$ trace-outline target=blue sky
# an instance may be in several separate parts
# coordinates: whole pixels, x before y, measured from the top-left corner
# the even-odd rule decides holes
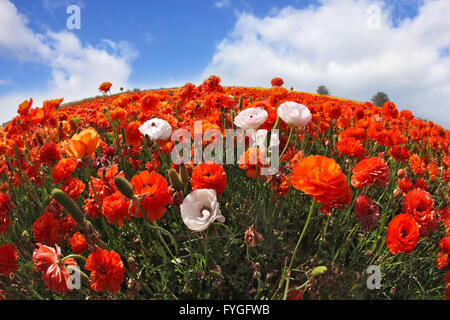
[[[83,43],[97,44],[103,39],[126,40],[138,52],[138,56],[133,62],[133,72],[130,79],[133,83],[142,84],[150,83],[161,84],[182,78],[189,78],[200,76],[214,53],[216,43],[226,36],[236,22],[236,11],[247,11],[262,16],[271,11],[275,3],[280,7],[291,5],[302,8],[316,1],[277,1],[257,0],[253,5],[244,0],[226,1],[190,0],[182,1],[178,0],[160,1],[136,0],[131,1],[113,0],[107,2],[98,0],[66,1],[45,1],[13,0],[12,2],[22,14],[26,15],[29,22],[28,26],[37,33],[44,33],[49,29],[56,32],[66,29],[66,21],[69,16],[66,12],[67,5],[76,4],[81,7],[81,30],[72,30]],[[45,82],[36,83],[36,78],[49,77],[51,70],[45,66],[34,63],[16,63],[12,57],[0,57],[0,67],[3,76],[12,82],[11,87],[30,88],[45,88]],[[0,94],[7,92],[10,88],[3,86],[0,90]]]
[[[432,100],[433,104],[440,104],[440,111],[435,114],[428,109],[423,101],[430,101],[427,96],[421,100],[410,93],[417,95],[417,81],[408,80],[414,75],[419,78],[425,66],[418,66],[414,57],[402,68],[395,62],[403,60],[400,52],[406,47],[412,50],[425,46],[430,47],[425,53],[435,67],[436,71],[422,77],[422,88],[432,88],[433,92],[424,95],[450,97],[450,75],[437,70],[443,66],[448,66],[449,30],[444,18],[436,15],[449,13],[449,1],[441,0],[420,1],[416,0],[391,1],[347,0],[296,1],[240,0],[151,1],[50,0],[0,0],[0,23],[0,74],[0,123],[14,116],[18,103],[31,96],[38,103],[49,98],[65,97],[65,101],[97,94],[95,83],[112,79],[114,92],[122,86],[126,89],[181,85],[188,81],[198,83],[211,73],[219,75],[224,83],[248,86],[268,86],[272,76],[282,76],[287,84],[303,91],[314,91],[323,81],[334,95],[367,101],[378,90],[386,91],[393,101],[403,104],[421,116],[427,116],[447,127],[450,123],[442,117],[450,108],[447,101]],[[380,6],[382,27],[379,31],[369,32],[364,24],[367,19],[366,9],[373,4]],[[66,30],[67,5],[78,4],[81,9],[81,30]],[[365,36],[365,32],[386,49],[373,54],[372,44],[360,42]],[[441,32],[441,39],[431,43],[421,34],[430,30]],[[367,67],[371,63],[377,66],[382,61],[393,67],[381,74],[378,68]],[[404,32],[402,39],[411,38],[400,48],[390,42],[399,38],[399,32]],[[361,24],[361,33],[349,24],[348,20]],[[435,88],[436,81],[444,82],[443,88]],[[2,11],[4,20],[13,21],[2,27]],[[323,36],[309,40],[315,32]],[[356,85],[354,79],[358,73],[361,77]],[[329,50],[337,50],[334,56],[329,54]],[[335,36],[331,30],[341,30]],[[346,46],[333,44],[337,40]],[[323,46],[327,41],[334,45]],[[434,51],[440,53],[435,58]]]

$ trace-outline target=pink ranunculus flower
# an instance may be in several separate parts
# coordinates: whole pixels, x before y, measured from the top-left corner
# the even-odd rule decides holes
[[[183,221],[187,227],[191,230],[198,232],[205,230],[213,221],[217,220],[220,222],[225,222],[225,218],[221,213],[217,199],[215,190],[211,189],[197,189],[192,192],[185,198],[180,206],[181,216]]]
[[[67,266],[76,266],[77,264],[72,257],[62,261],[60,260],[61,252],[59,247],[55,245],[56,249],[37,243],[38,248],[33,253],[33,263],[37,271],[43,272],[43,279],[48,288],[64,295],[68,291],[72,291],[69,287],[69,281],[70,275],[66,267]]]
[[[234,124],[238,127],[245,130],[252,129],[257,129],[267,120],[268,116],[267,111],[261,108],[258,107],[254,108],[249,108],[242,111],[238,113],[234,120]]]
[[[277,110],[277,114],[285,123],[290,124],[296,126],[306,126],[310,122],[312,117],[309,109],[304,105],[294,102],[285,102],[279,106]]]

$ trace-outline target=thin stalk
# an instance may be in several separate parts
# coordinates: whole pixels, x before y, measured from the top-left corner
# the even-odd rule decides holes
[[[286,272],[287,277],[286,282],[283,298],[284,301],[286,298],[289,286],[289,280],[290,282],[289,274],[293,264],[297,252],[303,238],[310,223],[313,212],[315,207],[315,203],[313,198],[310,208],[308,216],[305,224],[298,240],[293,253],[290,263]]]
[[[292,137],[293,132],[294,128],[295,127],[291,126],[290,131],[288,138],[288,140],[279,158],[281,159],[285,152],[286,152]]]

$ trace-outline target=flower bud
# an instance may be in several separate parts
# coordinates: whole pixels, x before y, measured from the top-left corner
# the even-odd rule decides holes
[[[126,136],[125,130],[123,126],[122,125],[121,130],[122,140],[124,145],[127,145]]]
[[[24,230],[22,233],[22,237],[26,239],[30,238],[29,237],[29,234],[27,230]]]
[[[186,165],[183,163],[180,164],[179,175],[180,175],[182,184],[186,186],[189,182],[189,174],[187,170]]]
[[[242,110],[243,104],[243,96],[240,96],[239,100],[238,111]]]
[[[84,222],[84,215],[82,211],[76,202],[72,199],[63,191],[59,189],[54,189],[52,192],[52,197],[61,205],[66,209],[74,220],[79,224],[83,224]]]
[[[132,199],[134,196],[133,189],[129,182],[124,178],[119,176],[118,176],[114,178],[114,183],[118,190],[126,197]]]
[[[179,175],[178,174],[174,169],[169,169],[168,174],[169,179],[172,186],[176,191],[181,191],[183,186],[182,182]]]
[[[323,266],[319,266],[315,268],[312,271],[311,275],[313,276],[317,276],[322,274],[326,272],[327,271],[327,267]]]

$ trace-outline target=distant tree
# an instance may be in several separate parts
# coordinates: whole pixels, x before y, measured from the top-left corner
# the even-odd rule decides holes
[[[389,101],[389,98],[387,94],[383,92],[379,92],[373,96],[371,100],[374,105],[381,107],[383,106],[385,102]]]
[[[329,91],[325,85],[322,85],[318,87],[317,92],[318,94],[325,95],[329,95]]]

